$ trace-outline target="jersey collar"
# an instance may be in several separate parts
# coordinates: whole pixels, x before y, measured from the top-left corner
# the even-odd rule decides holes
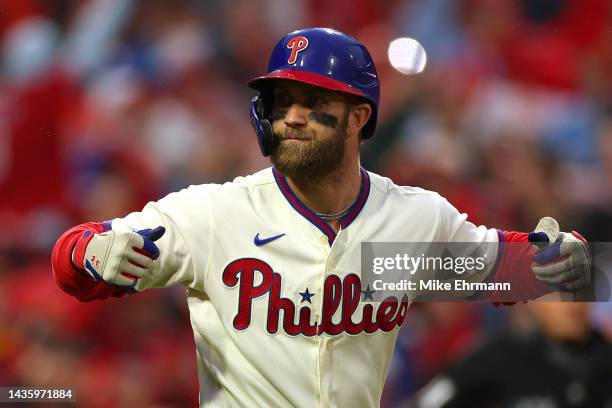
[[[272,167],[273,174],[276,182],[281,192],[292,207],[301,215],[314,225],[327,236],[330,247],[336,236],[336,234],[331,226],[303,203],[295,194],[291,189],[285,177]],[[340,219],[340,227],[345,230],[354,220],[364,207],[370,192],[370,180],[367,171],[361,168],[361,186],[359,194],[348,213]]]

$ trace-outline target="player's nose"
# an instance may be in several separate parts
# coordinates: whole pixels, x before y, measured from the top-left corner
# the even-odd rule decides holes
[[[299,104],[295,103],[288,107],[284,120],[285,124],[289,127],[297,128],[301,128],[306,126],[308,118],[308,110]]]

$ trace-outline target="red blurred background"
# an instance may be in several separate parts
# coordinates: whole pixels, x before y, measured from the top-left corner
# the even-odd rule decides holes
[[[373,53],[383,85],[377,137],[363,146],[363,165],[400,183],[439,191],[474,222],[504,229],[529,231],[543,214],[558,218],[563,230],[577,230],[593,241],[609,241],[612,215],[612,3],[604,0],[477,0],[297,1],[113,0],[0,0],[0,335],[0,385],[62,385],[76,388],[80,406],[196,406],[198,390],[195,353],[183,288],[147,292],[127,299],[82,304],[59,291],[52,279],[49,261],[50,248],[63,229],[80,222],[113,218],[141,208],[144,203],[191,184],[222,181],[269,166],[260,154],[247,117],[250,92],[244,82],[265,70],[268,54],[280,36],[299,27],[316,25],[333,27],[358,37]],[[483,338],[503,328],[524,330],[534,323],[525,307],[498,308],[485,304],[430,303],[412,307],[401,334],[382,405],[390,405],[407,398],[447,364],[460,357]],[[408,77],[393,71],[386,59],[387,42],[400,35],[419,39],[429,54],[425,73]],[[608,334],[612,331],[611,305],[604,303],[593,307],[593,321]]]

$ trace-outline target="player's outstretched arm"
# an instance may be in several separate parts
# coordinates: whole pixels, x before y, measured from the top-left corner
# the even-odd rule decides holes
[[[65,232],[58,240],[53,250],[52,259],[53,273],[58,284],[64,291],[82,301],[118,297],[152,288],[162,288],[178,284],[204,293],[207,269],[196,265],[207,265],[213,249],[214,223],[210,190],[218,187],[214,185],[193,186],[171,194],[157,201],[147,203],[143,209],[115,219],[111,222],[81,224]]]
[[[497,239],[499,244],[494,264],[481,278],[489,282],[511,283],[513,298],[526,300],[535,299],[555,291],[579,291],[590,283],[592,259],[587,241],[577,232],[566,233],[560,231],[558,223],[550,217],[543,217],[532,232],[503,231],[474,225],[467,220],[467,214],[462,214],[445,199],[440,198],[440,224],[438,240],[442,242],[471,242],[482,243]],[[500,293],[492,292],[483,297],[492,300],[499,300]]]
[[[111,222],[82,224],[69,230],[59,238],[53,250],[52,259],[53,272],[57,283],[64,291],[83,301],[106,298],[110,296],[118,297],[135,292],[134,285],[148,272],[159,255],[159,250],[154,242],[164,234],[165,230],[162,226],[156,228],[136,231],[120,220],[115,220]]]

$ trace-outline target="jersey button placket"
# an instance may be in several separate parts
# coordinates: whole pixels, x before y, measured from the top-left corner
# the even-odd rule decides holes
[[[347,232],[341,229],[338,233],[331,248],[327,259],[326,266],[326,275],[336,272],[338,265],[339,261],[346,249],[347,245]],[[343,274],[339,274],[342,279]]]
[[[335,376],[337,374],[334,370],[334,358],[337,357],[334,348],[338,340],[343,334],[332,337],[323,333],[319,339],[319,363],[320,385],[322,400],[326,406],[335,406],[336,385]],[[337,271],[338,266],[347,246],[347,232],[341,229],[336,236],[333,244],[330,249],[325,266],[324,279],[333,274],[339,275],[340,280],[344,278],[344,271]]]
[[[330,338],[327,334],[321,333],[318,337],[318,385],[320,396],[320,406],[323,407],[329,406],[330,402],[330,387],[332,374],[332,363],[331,354],[327,346],[329,344]],[[321,324],[322,317],[323,297],[325,281],[330,272],[329,261],[332,250],[332,246],[329,245],[329,241],[327,235],[319,235],[320,248],[324,248],[325,253],[323,263],[321,270],[320,283],[320,290],[321,296],[317,305],[315,314],[318,324]]]

